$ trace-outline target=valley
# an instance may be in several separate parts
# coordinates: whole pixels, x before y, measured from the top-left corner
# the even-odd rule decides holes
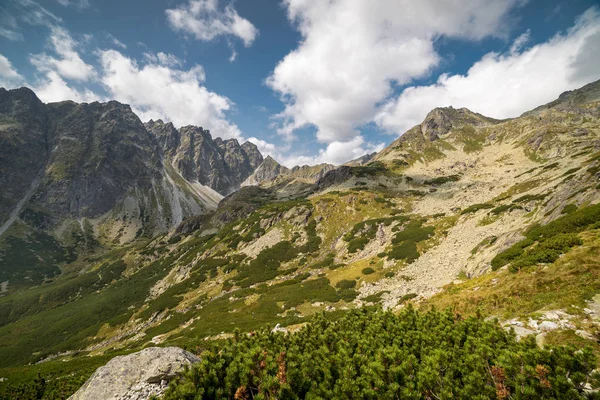
[[[41,103],[29,89],[0,90],[0,149],[12,148],[0,154],[0,183],[5,189],[0,199],[0,365],[0,399],[43,375],[48,389],[67,397],[78,389],[98,366],[117,356],[151,346],[178,346],[193,351],[215,346],[240,334],[277,326],[304,336],[304,327],[322,319],[353,325],[418,311],[421,318],[445,319],[438,314],[425,314],[433,308],[468,317],[478,315],[526,340],[534,340],[541,346],[570,344],[600,354],[600,87],[599,80],[513,119],[497,120],[464,109],[438,108],[376,155],[335,167],[328,164],[288,169],[269,156],[264,158],[253,143],[212,138],[208,131],[192,126],[177,128],[162,121],[141,122],[128,106],[118,103]],[[27,159],[25,147],[45,142],[45,159]],[[358,316],[361,311],[375,309],[391,314]],[[31,116],[44,113],[39,122]]]

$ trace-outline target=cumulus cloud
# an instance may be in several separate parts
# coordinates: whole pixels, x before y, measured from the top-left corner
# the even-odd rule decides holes
[[[296,25],[302,36],[302,42],[278,64],[266,83],[281,95],[286,107],[278,116],[281,124],[277,132],[290,138],[296,129],[309,125],[317,126],[317,138],[322,142],[347,142],[359,135],[357,128],[373,119],[377,113],[377,105],[389,96],[394,85],[405,85],[415,78],[425,76],[440,60],[434,48],[434,39],[443,36],[477,40],[490,35],[505,36],[505,18],[519,0],[496,1],[492,0],[459,0],[447,1],[425,0],[417,2],[409,0],[382,0],[375,3],[362,0],[337,0],[323,1],[285,0],[289,19]]]
[[[516,39],[507,53],[489,53],[473,65],[465,75],[441,75],[436,83],[428,86],[410,87],[404,90],[400,96],[384,105],[375,119],[378,125],[391,133],[400,134],[420,122],[432,108],[443,106],[465,107],[488,116],[498,118],[516,117],[525,111],[555,99],[561,92],[579,87],[600,78],[600,11],[596,8],[591,8],[578,18],[574,26],[564,33],[559,33],[546,42],[525,49],[529,34],[525,33]]]
[[[381,151],[385,146],[383,143],[377,144],[366,142],[362,136],[357,136],[348,141],[335,141],[330,143],[315,156],[290,155],[281,157],[283,164],[288,167],[292,167],[296,165],[314,165],[322,163],[327,163],[335,165],[340,165],[344,163],[355,159],[367,154]]]
[[[205,75],[204,69],[198,64],[187,70],[171,68],[158,63],[151,63],[141,66],[134,60],[125,56],[116,50],[107,50],[100,53],[102,73],[100,80],[109,93],[110,97],[122,102],[130,104],[134,110],[142,120],[157,119],[165,119],[179,126],[190,124],[197,125],[210,129],[214,135],[226,138],[241,138],[241,133],[238,127],[227,119],[226,112],[232,108],[233,104],[228,98],[210,91],[203,86]]]
[[[64,78],[80,81],[86,81],[94,77],[96,73],[92,66],[83,61],[76,49],[77,43],[64,28],[57,26],[52,26],[49,40],[52,50],[56,53],[56,57],[46,53],[31,55],[30,58],[31,63],[40,71],[46,73],[54,71],[59,75]]]
[[[55,71],[48,71],[44,79],[39,82],[33,89],[41,100],[46,103],[67,100],[79,102],[106,101],[106,99],[98,95],[92,91],[86,88],[79,90],[70,85]]]
[[[269,155],[275,158],[279,156],[279,149],[273,144],[261,139],[255,137],[251,137],[246,140],[256,145],[259,150],[263,156]]]
[[[22,84],[24,81],[24,79],[17,71],[12,65],[12,64],[4,55],[0,54],[0,87],[13,87]]]
[[[246,47],[250,46],[258,35],[258,31],[252,23],[239,15],[233,6],[233,4],[229,4],[220,10],[218,0],[189,0],[188,2],[173,9],[166,9],[167,21],[173,30],[182,32],[192,35],[197,39],[203,41],[210,41],[220,36],[235,37],[241,39]]]

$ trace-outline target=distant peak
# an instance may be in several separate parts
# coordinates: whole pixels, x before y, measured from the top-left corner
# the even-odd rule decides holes
[[[265,163],[269,163],[273,164],[271,163],[279,164],[279,162],[277,162],[274,158],[269,155],[268,154],[266,158],[265,158],[263,162]]]

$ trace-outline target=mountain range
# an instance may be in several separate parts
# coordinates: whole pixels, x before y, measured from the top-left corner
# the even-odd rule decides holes
[[[561,343],[586,344],[600,354],[597,330],[600,321],[600,87],[599,80],[512,119],[498,120],[461,108],[434,108],[423,120],[382,150],[341,166],[322,165],[288,168],[261,154],[253,143],[213,138],[207,130],[192,126],[177,127],[159,120],[142,123],[129,106],[118,103],[42,103],[30,89],[0,90],[0,311],[0,376],[18,384],[43,372],[70,394],[97,368],[111,357],[152,345],[202,347],[202,342],[236,338],[235,328],[248,333],[262,326],[279,324],[293,333],[321,312],[334,318],[349,309],[376,306],[395,311],[410,305],[422,309],[451,306],[454,313],[489,316],[520,337],[533,336],[540,345]]]

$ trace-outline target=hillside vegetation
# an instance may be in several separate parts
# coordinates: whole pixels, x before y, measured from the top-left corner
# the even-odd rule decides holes
[[[0,399],[41,390],[41,398],[65,398],[97,367],[113,356],[149,346],[176,345],[199,351],[211,365],[202,364],[181,379],[168,396],[213,397],[252,398],[275,396],[283,398],[382,397],[420,398],[430,392],[441,398],[477,398],[469,395],[481,391],[485,399],[512,395],[557,397],[563,390],[567,399],[582,396],[582,384],[595,385],[588,372],[597,367],[600,313],[600,99],[587,96],[583,102],[554,103],[515,119],[499,121],[462,109],[437,109],[366,164],[343,166],[326,172],[313,184],[299,178],[270,181],[261,186],[246,186],[225,198],[213,212],[187,219],[169,233],[73,254],[56,253],[43,237],[31,245],[48,249],[39,252],[51,274],[37,276],[40,285],[0,294],[0,379]],[[311,356],[317,361],[334,336],[339,344],[329,349],[332,358],[319,369],[311,363]],[[0,247],[0,255],[14,258],[27,239]],[[260,329],[278,324],[294,334],[277,336]],[[534,347],[571,344],[586,351],[579,353],[566,346],[551,350]],[[387,376],[386,357],[402,361]],[[350,380],[360,381],[351,397],[346,386]],[[251,360],[268,365],[252,374]],[[276,375],[284,363],[287,376],[285,384]],[[437,361],[448,363],[446,372],[432,368]],[[386,311],[361,313],[364,308],[379,307]],[[342,363],[355,363],[355,372],[343,369]],[[429,312],[432,305],[453,312]],[[483,353],[482,361],[472,360],[473,353]],[[307,369],[314,369],[316,375],[302,376]],[[364,381],[350,375],[360,370]],[[437,332],[428,336],[427,323]],[[217,355],[213,346],[222,346],[223,352]],[[585,378],[574,378],[575,371],[581,372]],[[570,381],[563,379],[571,367]],[[508,332],[512,328],[519,342]]]

